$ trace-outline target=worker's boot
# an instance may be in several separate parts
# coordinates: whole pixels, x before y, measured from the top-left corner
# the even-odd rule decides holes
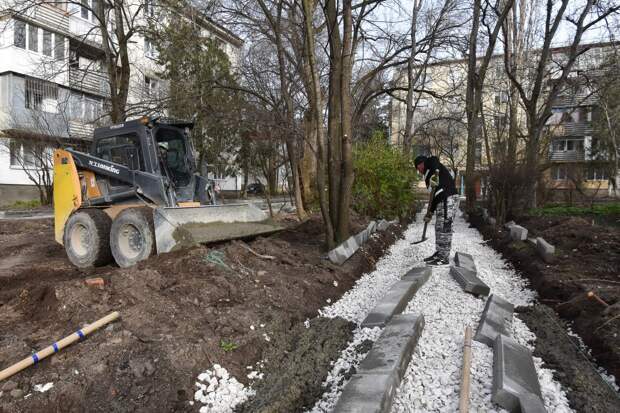
[[[448,265],[449,263],[449,259],[446,257],[442,257],[444,256],[437,255],[433,260],[427,261],[427,265],[436,266]]]
[[[424,258],[424,262],[426,262],[433,261],[437,256],[439,252],[437,250],[435,253],[428,257]]]

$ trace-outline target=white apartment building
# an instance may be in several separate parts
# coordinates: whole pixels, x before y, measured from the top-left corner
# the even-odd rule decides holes
[[[95,127],[109,122],[104,116],[109,105],[110,88],[106,69],[103,63],[105,56],[101,35],[93,10],[97,10],[97,0],[63,0],[65,1],[34,2],[33,6],[18,13],[0,13],[0,67],[0,206],[17,200],[38,199],[38,193],[32,179],[36,179],[46,156],[33,155],[35,144],[39,149],[46,141],[52,146],[87,146]],[[129,87],[128,106],[133,116],[139,116],[149,110],[149,103],[166,94],[167,84],[156,76],[163,70],[155,61],[157,51],[152,42],[138,30],[130,39],[128,50],[131,71]],[[191,17],[201,27],[205,35],[214,38],[227,54],[233,66],[237,63],[242,45],[242,40],[204,15]],[[125,0],[124,4],[136,17],[136,27],[146,27],[149,18],[156,19],[157,7],[153,0]],[[0,11],[21,3],[14,0],[0,0]]]

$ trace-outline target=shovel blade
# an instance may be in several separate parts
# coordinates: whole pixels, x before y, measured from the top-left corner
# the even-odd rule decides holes
[[[420,241],[412,242],[411,245],[419,244],[426,241],[427,240],[429,239],[425,237],[426,238],[421,239]]]

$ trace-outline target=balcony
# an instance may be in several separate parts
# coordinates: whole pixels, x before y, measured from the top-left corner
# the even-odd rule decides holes
[[[48,4],[39,4],[34,8],[34,12],[29,16],[23,16],[37,25],[50,30],[64,34],[69,34],[69,15],[66,11]]]
[[[553,103],[553,107],[570,107],[591,106],[596,104],[596,98],[592,93],[588,92],[581,92],[574,94],[566,94],[558,96]]]
[[[79,90],[99,96],[109,96],[109,84],[106,75],[96,71],[71,67],[69,70],[69,86],[73,89]]]
[[[585,161],[585,153],[583,150],[563,151],[553,151],[553,150],[549,152],[549,160],[559,162],[568,162],[581,161]]]
[[[549,126],[552,136],[558,137],[563,136],[591,136],[593,132],[592,126],[588,123],[582,122],[577,122],[571,123],[568,122]]]
[[[68,124],[69,128],[69,136],[73,138],[77,138],[82,139],[91,140],[93,135],[94,129],[94,125],[78,121],[69,120]]]

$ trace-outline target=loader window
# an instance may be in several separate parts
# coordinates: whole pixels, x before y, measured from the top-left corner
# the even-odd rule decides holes
[[[138,136],[128,135],[104,138],[97,141],[95,155],[103,159],[126,166],[133,170],[144,170],[143,162],[139,148],[140,149]]]
[[[169,173],[171,179],[177,187],[187,186],[190,182],[191,178],[191,171],[188,162],[184,135],[179,130],[164,129],[160,129],[157,133],[156,137],[161,161],[164,165],[164,170]]]

